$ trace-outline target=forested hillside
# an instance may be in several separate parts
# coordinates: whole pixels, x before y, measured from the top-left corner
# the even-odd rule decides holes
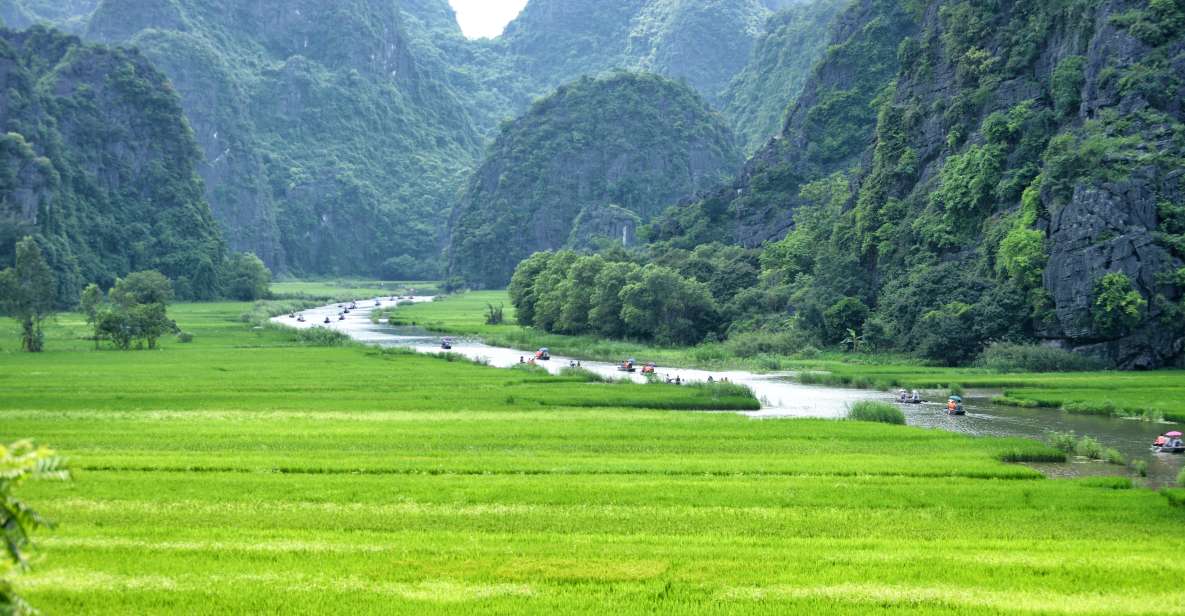
[[[173,278],[179,295],[188,298],[209,298],[218,294],[218,271],[226,250],[203,194],[197,167],[201,157],[175,91],[145,57],[136,52],[80,43],[78,39],[38,27],[22,32],[0,30],[0,79],[5,89],[0,111],[4,134],[0,139],[0,269],[11,264],[15,243],[28,234],[36,236],[57,276],[59,301],[75,303],[84,284],[93,281],[109,287],[115,278],[134,270],[158,269]]]
[[[741,163],[733,135],[722,118],[689,88],[653,75],[621,73],[600,79],[585,78],[536,103],[527,114],[504,128],[454,214],[449,247],[450,273],[471,284],[492,287],[506,285],[517,263],[534,252],[572,245],[584,247],[601,234],[620,240],[623,228],[630,229],[638,219],[647,220],[667,205],[721,182]]]
[[[834,20],[839,13],[850,4],[850,0],[804,0],[785,9],[768,20],[764,33],[755,45],[749,64],[735,77],[721,97],[722,112],[728,117],[747,152],[752,153],[781,131],[787,113],[793,106],[813,69],[826,50]]]
[[[883,347],[917,351],[949,362],[965,362],[993,339],[1046,339],[1102,356],[1123,367],[1152,367],[1179,360],[1185,345],[1182,328],[1185,131],[1181,101],[1185,99],[1185,1],[1073,0],[1052,3],[861,0],[840,18],[831,46],[792,112],[781,138],[758,153],[735,184],[692,206],[671,211],[653,230],[663,246],[686,246],[719,239],[753,246],[775,239],[763,258],[768,278],[784,281],[797,322],[827,339],[839,335],[833,324],[851,325]]]
[[[448,209],[480,147],[466,112],[441,75],[445,71],[430,58],[416,57],[397,3],[366,0],[327,3],[319,0],[269,0],[247,3],[228,0],[103,0],[91,19],[87,37],[137,46],[169,75],[180,93],[207,159],[202,168],[212,205],[234,248],[254,251],[274,267],[301,272],[377,272],[384,260],[405,255],[422,260],[435,260]]]

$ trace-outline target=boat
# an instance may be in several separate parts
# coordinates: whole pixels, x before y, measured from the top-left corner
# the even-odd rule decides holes
[[[326,317],[324,320],[324,324],[331,324],[331,321],[329,317]]]
[[[951,416],[961,416],[966,415],[966,413],[961,396],[954,395],[949,398],[947,406],[945,410],[946,413]]]
[[[617,368],[618,372],[635,373],[636,371],[636,360],[632,358],[621,363]]]
[[[306,321],[306,319],[302,315],[298,317],[297,321],[301,323],[307,322]]]
[[[441,348],[444,350],[451,350],[453,347],[453,340],[450,338],[444,338],[441,342]]]
[[[656,363],[650,362],[645,365],[642,369],[642,374],[647,375],[656,375]]]
[[[549,361],[551,358],[550,352],[548,348],[541,348],[535,355],[535,359],[541,361]]]
[[[343,321],[345,320],[345,316],[346,315],[342,314],[340,315],[339,316],[339,321]]]
[[[1171,431],[1158,438],[1153,444],[1151,450],[1156,453],[1177,454],[1185,454],[1185,442],[1182,441],[1182,433],[1179,431]]]

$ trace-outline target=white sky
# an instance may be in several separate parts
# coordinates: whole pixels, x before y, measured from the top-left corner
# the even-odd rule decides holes
[[[456,13],[461,29],[467,38],[491,38],[499,36],[507,24],[517,16],[527,4],[527,0],[448,0]]]

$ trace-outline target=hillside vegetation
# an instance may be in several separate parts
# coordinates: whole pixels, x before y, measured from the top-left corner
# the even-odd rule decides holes
[[[187,298],[211,298],[219,293],[219,275],[226,249],[205,199],[197,168],[201,157],[175,91],[146,58],[137,52],[84,44],[75,38],[37,27],[24,32],[0,31],[0,73],[6,89],[0,117],[5,132],[0,138],[0,269],[12,265],[15,244],[25,236],[35,236],[57,279],[59,301],[73,306],[87,282],[110,287],[117,277],[136,270],[157,269],[173,278],[180,296]]]
[[[968,362],[991,340],[1053,340],[1128,368],[1160,366],[1180,360],[1185,343],[1180,317],[1185,286],[1180,205],[1185,201],[1181,64],[1185,45],[1185,3],[1083,0],[1049,3],[1005,2],[987,4],[952,0],[908,4],[861,0],[839,19],[830,47],[791,113],[782,137],[756,154],[735,184],[691,206],[673,210],[653,227],[660,246],[684,248],[713,239],[753,246],[775,240],[762,259],[767,283],[786,290],[784,308],[797,315],[796,324],[834,343],[850,328],[880,348],[916,351],[948,363]]]
[[[740,163],[740,156],[728,125],[689,88],[653,75],[621,73],[599,79],[587,78],[560,88],[555,94],[536,103],[527,114],[504,127],[454,213],[449,248],[450,274],[472,285],[499,287],[507,284],[516,265],[535,251],[559,248],[570,243],[583,246],[600,234],[621,243],[623,227],[628,231],[640,220],[648,220],[665,206],[723,181]]]

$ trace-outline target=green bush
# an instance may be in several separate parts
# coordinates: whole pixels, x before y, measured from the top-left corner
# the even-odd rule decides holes
[[[976,361],[976,366],[999,372],[1077,372],[1101,370],[1106,367],[1104,363],[1096,359],[1049,346],[1006,343],[994,343],[985,350]]]
[[[1185,487],[1185,469],[1181,469],[1183,470],[1178,474],[1177,481],[1178,485]]]
[[[187,344],[193,342],[194,338],[192,333],[182,331],[177,334],[177,339],[179,343]]]
[[[1095,439],[1088,436],[1083,436],[1076,444],[1074,448],[1074,453],[1079,456],[1095,460],[1103,459],[1104,453],[1104,447]]]
[[[1037,444],[1024,447],[1018,447],[1001,452],[998,457],[1001,461],[1009,463],[1021,463],[1025,462],[1040,463],[1058,463],[1066,461],[1066,453],[1062,451]]]
[[[350,342],[350,338],[344,333],[321,327],[314,327],[309,329],[295,330],[298,342],[306,346],[319,347],[330,347],[345,346]]]
[[[1134,472],[1140,477],[1148,477],[1148,465],[1146,461],[1142,460],[1136,460],[1132,462],[1131,466]]]
[[[1049,433],[1048,439],[1051,446],[1066,453],[1074,452],[1077,441],[1077,436],[1072,432],[1058,432],[1054,431]]]
[[[852,421],[875,422],[897,425],[905,425],[906,421],[904,413],[895,405],[883,402],[873,401],[860,401],[851,405],[849,409],[847,419]]]

